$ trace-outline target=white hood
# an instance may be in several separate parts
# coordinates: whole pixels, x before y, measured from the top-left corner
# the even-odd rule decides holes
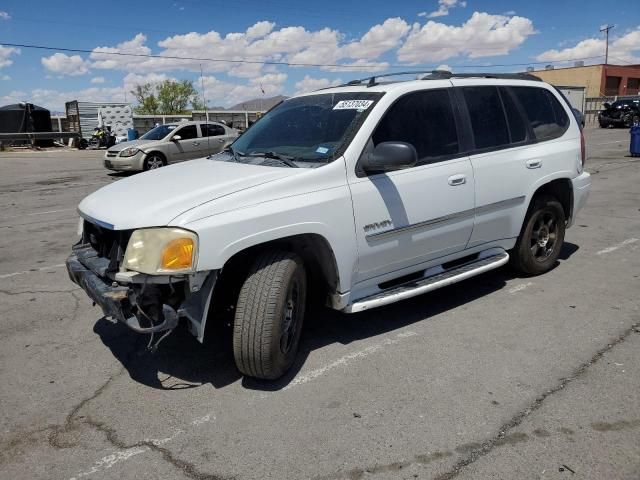
[[[87,219],[110,225],[113,229],[118,230],[167,225],[180,214],[205,203],[249,188],[300,173],[306,170],[280,167],[272,167],[199,159],[147,172],[123,179],[98,190],[84,199],[78,207],[80,214]]]

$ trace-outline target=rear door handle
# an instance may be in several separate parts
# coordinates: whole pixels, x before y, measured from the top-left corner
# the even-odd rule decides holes
[[[225,139],[218,139],[219,144],[220,143],[224,143],[225,141]]]
[[[456,186],[461,185],[466,183],[466,176],[463,174],[459,174],[451,176],[448,179],[448,184],[451,186]]]
[[[526,166],[528,169],[532,169],[541,168],[542,166],[542,160],[538,159],[532,159],[526,161]]]
[[[198,142],[193,142],[194,147],[195,146],[199,146],[201,144]]]

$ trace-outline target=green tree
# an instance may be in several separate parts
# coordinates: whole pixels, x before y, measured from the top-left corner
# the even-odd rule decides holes
[[[138,103],[134,110],[139,114],[166,115],[187,113],[189,105],[194,109],[205,108],[197,92],[190,80],[175,81],[173,80],[166,80],[158,84],[154,85],[150,83],[136,86],[135,90],[131,91]]]

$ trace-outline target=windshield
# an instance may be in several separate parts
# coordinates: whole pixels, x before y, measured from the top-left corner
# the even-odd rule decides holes
[[[316,166],[330,162],[343,153],[357,130],[382,94],[373,92],[356,92],[352,93],[327,93],[293,98],[284,101],[266,114],[231,145],[237,161],[242,161],[242,157],[256,157],[265,156],[272,159],[276,156],[284,157],[303,166]]]
[[[139,138],[142,140],[158,140],[162,139],[168,135],[172,131],[178,126],[174,125],[159,125],[146,133]]]

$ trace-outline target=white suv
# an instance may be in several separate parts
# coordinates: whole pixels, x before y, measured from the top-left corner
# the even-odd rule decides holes
[[[82,238],[67,261],[69,274],[110,317],[141,333],[171,332],[182,318],[202,343],[206,326],[223,321],[233,324],[233,348],[238,369],[247,376],[271,379],[281,376],[294,361],[309,296],[322,293],[331,307],[349,314],[384,305],[448,285],[508,263],[527,275],[543,274],[556,263],[566,231],[589,196],[590,175],[583,171],[585,156],[584,138],[568,103],[555,88],[528,75],[456,75],[436,73],[414,81],[382,82],[374,78],[291,98],[271,110],[222,154],[121,180],[90,195],[80,203]]]

